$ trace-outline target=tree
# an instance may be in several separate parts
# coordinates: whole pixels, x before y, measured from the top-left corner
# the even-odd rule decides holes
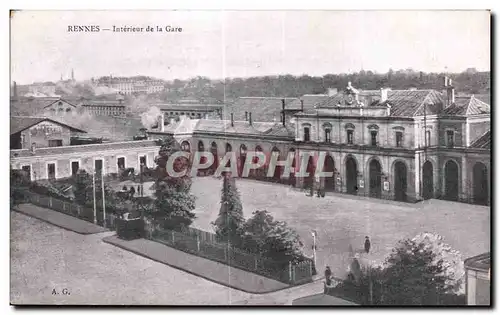
[[[302,247],[302,243],[297,232],[291,228],[287,226],[286,222],[281,221],[277,221],[265,210],[263,211],[255,211],[250,219],[243,225],[243,245],[247,250],[260,253],[277,261],[281,261],[286,262],[291,261],[295,262],[303,259]]]
[[[227,241],[231,243],[236,244],[239,239],[239,234],[241,233],[241,229],[244,223],[243,208],[240,200],[240,196],[236,186],[235,179],[228,174],[223,175],[223,184],[221,196],[221,205],[218,217],[215,222],[211,223],[216,227],[216,233],[220,240]]]
[[[159,155],[155,160],[156,165],[155,174],[156,179],[155,186],[156,188],[154,205],[147,212],[152,218],[157,223],[168,229],[179,230],[190,225],[196,217],[193,211],[195,208],[195,197],[190,193],[191,185],[191,180],[186,173],[184,176],[171,176],[167,170],[167,162],[171,155],[180,150],[179,144],[171,137],[159,141],[160,148]],[[188,168],[188,161],[184,158],[177,158],[173,164],[173,168],[175,172],[179,172]]]
[[[29,175],[26,171],[10,169],[10,198],[11,208],[16,208],[17,206],[25,201],[25,192],[28,188],[30,184]]]

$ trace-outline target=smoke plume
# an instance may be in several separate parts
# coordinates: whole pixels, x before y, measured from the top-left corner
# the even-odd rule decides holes
[[[162,114],[159,108],[154,106],[150,107],[149,108],[149,109],[141,114],[140,113],[141,121],[141,122],[144,127],[145,128],[150,129],[155,125],[158,123],[158,117]]]

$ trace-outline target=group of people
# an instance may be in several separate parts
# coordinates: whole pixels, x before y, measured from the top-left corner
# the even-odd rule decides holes
[[[129,196],[130,199],[134,197],[136,193],[136,191],[140,197],[141,193],[142,186],[141,188],[140,184],[138,187],[137,185],[137,191],[136,190],[134,186],[130,186],[130,189],[128,190],[126,185],[124,185],[121,191],[123,192],[127,192]]]
[[[325,276],[325,282],[327,286],[330,286],[332,283],[332,272],[329,266],[326,266],[326,269],[324,274]],[[368,236],[365,236],[364,249],[365,253],[367,253],[368,254],[370,252],[371,244],[370,240]]]

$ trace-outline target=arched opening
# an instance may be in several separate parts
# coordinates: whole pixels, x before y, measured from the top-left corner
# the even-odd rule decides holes
[[[332,173],[333,173],[331,176],[325,177],[324,182],[324,190],[327,191],[335,191],[335,171],[334,173],[335,168],[334,161],[331,155],[327,155],[325,158],[324,163],[323,172]]]
[[[183,141],[181,144],[181,150],[186,152],[190,152],[190,145],[188,141]]]
[[[473,193],[474,203],[483,205],[487,205],[489,200],[488,176],[487,171],[487,167],[483,163],[477,162],[473,168]]]
[[[256,169],[252,169],[250,173],[253,178],[258,179],[264,179],[265,177],[264,170],[264,166],[262,166]],[[257,145],[255,149],[255,152],[263,152],[263,150],[261,146],[259,145]],[[252,160],[254,164],[258,162],[259,158],[260,157],[254,156]]]
[[[217,169],[219,165],[218,150],[218,148],[216,142],[212,142],[210,151],[214,158],[214,162],[213,163],[211,166],[211,172],[213,175]]]
[[[404,162],[399,161],[394,164],[394,182],[395,200],[400,201],[407,201],[407,168]]]
[[[204,150],[205,150],[203,141],[199,140],[201,141],[198,141],[197,150],[199,152],[204,152]],[[204,156],[200,156],[200,165],[202,165],[206,163],[207,162],[207,158]],[[198,172],[198,176],[204,175],[206,169],[199,169]]]
[[[238,160],[238,173],[241,178],[245,164],[245,163],[247,155],[247,146],[246,148],[245,144],[241,144],[240,148],[240,152]]]
[[[308,175],[305,177],[304,178],[304,188],[308,190],[312,189],[314,188],[315,174],[315,168],[314,157],[312,156],[308,156],[308,161],[306,171]]]
[[[281,180],[282,170],[282,166],[278,165],[276,165],[274,169],[273,178],[272,178],[274,182],[280,182]],[[277,155],[277,161],[280,161],[281,158],[279,149],[275,147],[273,147],[271,152],[272,152],[273,155]]]
[[[381,177],[382,169],[380,164],[378,160],[376,159],[372,159],[369,164],[369,189],[370,197],[381,198],[382,190]]]
[[[294,156],[292,161],[291,170],[288,181],[290,185],[295,186],[296,184],[295,170],[296,168],[296,159],[295,155],[296,153],[294,148],[292,148],[289,150],[289,154],[293,154],[293,156]]]
[[[433,175],[433,167],[431,162],[430,161],[426,161],[423,166],[423,172],[422,195],[423,199],[427,200],[428,199],[434,198],[434,194]]]
[[[447,200],[458,201],[459,183],[459,172],[457,163],[451,160],[448,160],[445,165],[445,191],[444,198]]]
[[[230,143],[226,143],[226,145],[225,152],[227,156],[227,153],[233,152],[232,149],[232,147]],[[229,158],[225,166],[226,167],[231,167],[231,159]]]
[[[346,192],[350,194],[357,194],[358,189],[357,184],[357,166],[356,162],[352,156],[350,156],[346,159],[345,163],[346,171]]]

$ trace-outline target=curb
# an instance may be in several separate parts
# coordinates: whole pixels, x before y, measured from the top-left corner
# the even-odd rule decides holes
[[[240,291],[251,294],[262,295],[281,291],[286,290],[291,288],[300,287],[301,285],[305,285],[312,282],[305,283],[300,285],[289,285],[283,288],[264,291],[257,292],[230,285],[226,283],[207,277],[203,275],[183,268],[158,259],[153,258],[144,253],[138,251],[116,243],[110,239],[117,236],[115,235],[112,236],[105,237],[101,240],[106,243],[128,251],[135,254],[151,260],[185,272],[204,279],[218,284],[227,287]],[[198,257],[201,259],[206,259],[202,257]],[[232,268],[239,269],[234,267]]]
[[[89,235],[98,234],[111,231],[109,229],[103,230],[105,231],[95,232],[80,232],[67,227],[50,221],[46,219],[40,218],[17,209],[12,209],[12,211],[16,212],[29,217],[34,218],[38,220],[52,225],[62,229],[76,233],[82,235]],[[82,220],[83,221],[88,223],[91,224],[90,222]],[[75,219],[80,220],[82,219],[75,218]]]

